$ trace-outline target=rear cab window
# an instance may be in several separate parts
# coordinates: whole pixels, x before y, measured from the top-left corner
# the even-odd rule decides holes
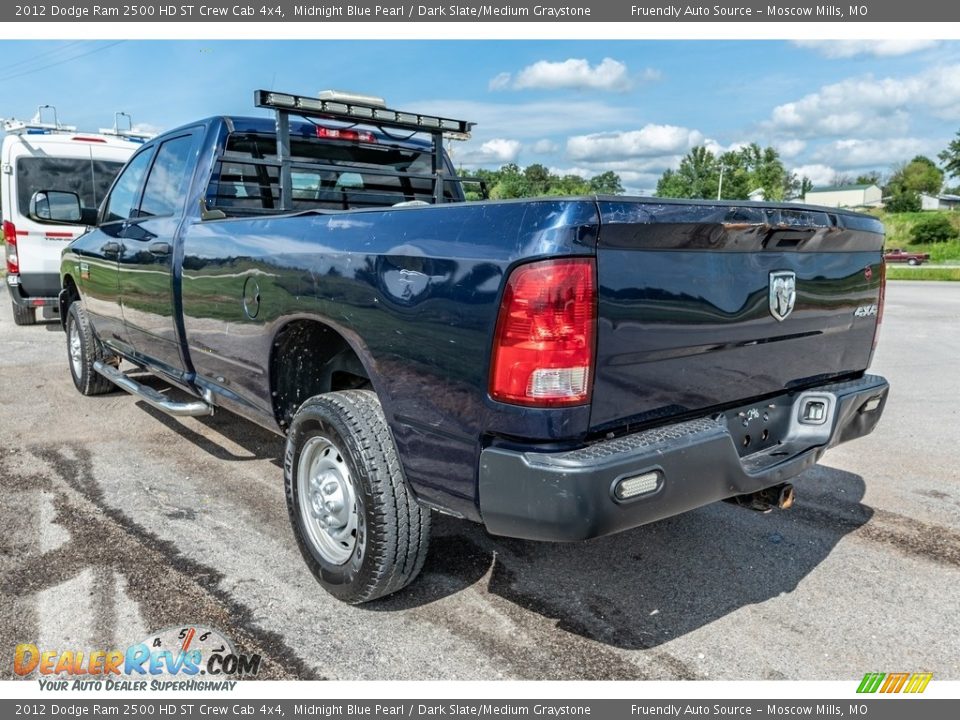
[[[389,142],[369,143],[302,137],[291,137],[292,210],[296,211],[309,210],[341,210],[369,207],[382,207],[415,200],[433,202],[432,157],[428,148],[393,146]],[[206,206],[232,216],[281,212],[280,185],[275,136],[267,133],[236,132],[228,136],[224,153],[214,167],[206,195]],[[444,182],[443,202],[463,200],[459,184],[453,179]],[[453,176],[452,168],[447,167],[444,172]]]

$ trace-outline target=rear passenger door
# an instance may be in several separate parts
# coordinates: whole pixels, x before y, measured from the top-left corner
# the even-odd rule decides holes
[[[179,379],[189,368],[180,343],[180,321],[177,302],[179,293],[178,233],[183,220],[188,192],[201,137],[199,129],[189,130],[163,141],[158,147],[148,174],[137,211],[127,223],[123,233],[123,249],[118,262],[120,295],[126,327],[136,355],[154,368]]]

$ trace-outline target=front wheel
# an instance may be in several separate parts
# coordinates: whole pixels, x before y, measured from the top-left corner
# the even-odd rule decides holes
[[[349,390],[315,396],[306,401],[294,416],[287,439],[284,468],[286,497],[294,534],[302,554],[314,575],[328,592],[342,601],[358,604],[394,593],[412,582],[423,567],[429,544],[430,512],[419,505],[404,479],[391,432],[375,394],[367,390]]]
[[[71,303],[66,320],[66,328],[68,359],[72,378],[76,388],[84,395],[96,395],[108,393],[116,387],[110,381],[95,371],[93,365],[96,360],[108,360],[103,354],[100,344],[95,335],[85,311],[79,301]]]

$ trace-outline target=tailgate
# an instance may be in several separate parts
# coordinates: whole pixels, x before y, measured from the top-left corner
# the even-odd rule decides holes
[[[862,372],[869,366],[880,300],[883,230],[876,218],[840,211],[713,203],[658,202],[620,199],[599,201],[601,225],[598,244],[598,337],[591,428],[597,430],[724,407]]]

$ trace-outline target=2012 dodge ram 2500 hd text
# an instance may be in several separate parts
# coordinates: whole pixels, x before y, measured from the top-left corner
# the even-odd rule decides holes
[[[467,136],[471,123],[390,109],[373,98],[323,94],[316,98],[259,90],[255,100],[276,118],[215,117],[181,127],[149,141],[127,162],[100,209],[97,225],[63,251],[60,300],[72,380],[86,396],[121,387],[174,415],[206,415],[221,407],[286,435],[285,488],[294,535],[311,570],[330,593],[348,602],[363,602],[397,591],[417,577],[427,553],[431,509],[481,523],[493,534],[538,540],[575,541],[628,529],[727,498],[765,507],[792,502],[791,478],[813,465],[829,447],[872,432],[883,410],[889,386],[883,378],[867,374],[883,309],[883,228],[874,218],[837,210],[785,205],[609,197],[468,202],[443,147],[444,135]],[[178,402],[124,372],[124,364],[150,372],[194,397]],[[70,210],[71,195],[51,189],[35,195],[35,211]]]

